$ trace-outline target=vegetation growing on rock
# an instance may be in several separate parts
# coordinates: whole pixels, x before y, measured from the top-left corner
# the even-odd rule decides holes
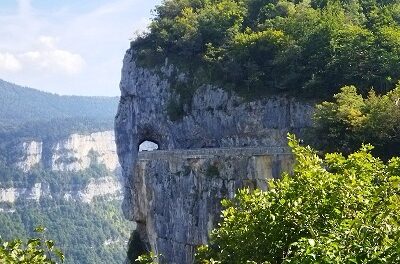
[[[329,97],[345,85],[355,85],[365,94],[372,86],[379,94],[393,88],[400,76],[400,67],[398,63],[400,56],[400,4],[396,1],[368,0],[331,1],[321,0],[302,1],[274,0],[167,0],[155,9],[155,15],[148,32],[135,40],[132,45],[142,66],[163,65],[166,57],[186,73],[190,84],[214,83],[226,88],[231,88],[245,95],[253,97],[272,93],[287,92],[302,96]],[[189,85],[194,89],[196,85]]]
[[[231,201],[227,200],[223,202],[225,208],[222,213],[223,220],[212,233],[209,245],[200,247],[197,254],[197,263],[268,263],[272,264],[285,263],[399,263],[400,229],[398,212],[400,208],[400,158],[395,158],[385,163],[369,154],[372,147],[364,146],[358,151],[346,157],[340,154],[327,154],[323,160],[309,147],[303,147],[291,136],[290,143],[297,160],[293,175],[285,174],[281,180],[270,180],[270,188],[268,192],[243,190]]]

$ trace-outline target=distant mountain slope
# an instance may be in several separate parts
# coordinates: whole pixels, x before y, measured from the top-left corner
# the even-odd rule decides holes
[[[112,129],[114,116],[116,112],[118,101],[118,97],[95,97],[73,96],[62,96],[24,87],[1,80],[0,81],[0,135],[13,133],[14,135],[27,136],[46,136],[46,134],[56,136],[61,133],[66,134],[72,132],[83,132],[102,129]]]
[[[31,121],[48,120],[58,118],[69,118],[78,117],[93,118],[101,120],[113,118],[117,107],[118,101],[118,97],[94,97],[72,96],[62,96],[24,87],[0,80],[0,120],[21,123]]]

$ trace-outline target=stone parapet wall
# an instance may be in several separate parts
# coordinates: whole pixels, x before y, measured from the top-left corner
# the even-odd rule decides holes
[[[138,158],[141,160],[175,159],[202,158],[206,158],[212,156],[220,156],[224,157],[233,156],[255,156],[278,155],[291,155],[291,152],[289,148],[285,147],[243,147],[241,148],[214,148],[192,149],[161,150],[145,151],[139,152]]]

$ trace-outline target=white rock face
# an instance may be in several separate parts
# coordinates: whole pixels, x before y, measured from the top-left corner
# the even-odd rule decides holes
[[[38,202],[42,198],[51,199],[57,197],[78,202],[91,203],[95,197],[108,197],[111,199],[122,199],[122,185],[119,177],[120,171],[115,142],[114,131],[104,131],[85,135],[79,134],[72,134],[66,139],[55,142],[42,142],[31,140],[15,144],[12,153],[15,153],[13,159],[10,163],[27,172],[37,165],[46,170],[61,171],[72,171],[79,175],[79,171],[89,168],[92,162],[96,162],[100,164],[104,164],[110,172],[110,176],[96,179],[90,179],[88,184],[80,186],[62,186],[61,190],[56,193],[52,193],[47,183],[36,183],[32,187],[18,188],[1,188],[0,182],[0,202],[13,204],[19,199],[29,200]],[[7,208],[0,208],[0,211],[5,212],[10,210]]]
[[[66,140],[59,142],[54,146],[51,164],[51,169],[55,171],[77,171],[89,168],[92,158],[97,158],[98,162],[103,164],[110,170],[115,170],[118,165],[118,161],[116,151],[115,139],[113,130],[85,135],[73,134]]]
[[[23,142],[22,144],[22,148],[24,156],[23,160],[19,161],[16,165],[25,172],[29,171],[30,170],[41,162],[42,158],[43,144],[42,142],[34,141],[29,141],[27,142]]]
[[[44,193],[44,191],[42,188],[42,184],[40,183],[36,183],[33,187],[29,188],[0,188],[0,202],[15,203],[16,200],[20,197],[24,197],[24,199],[38,202]]]
[[[33,200],[38,202],[43,194],[44,194],[44,189],[42,189],[42,185],[41,183],[37,183],[31,188],[26,190],[24,194],[24,198],[27,200]]]
[[[30,170],[34,167],[40,165],[44,168],[55,171],[76,171],[83,170],[89,167],[92,161],[96,159],[98,163],[103,164],[110,170],[113,171],[119,166],[116,150],[114,131],[105,131],[103,132],[98,132],[86,135],[78,134],[72,134],[66,139],[56,142],[49,142],[29,141],[23,142],[19,145],[15,146],[17,152],[19,156],[14,157],[14,164],[19,168],[26,172]],[[46,144],[46,150],[51,153],[44,154]]]
[[[0,202],[14,203],[18,197],[19,195],[18,189],[14,188],[0,188]]]
[[[64,195],[65,200],[74,200],[79,201],[85,203],[91,203],[94,198],[99,197],[111,196],[118,197],[122,197],[122,186],[120,182],[116,177],[106,177],[102,178],[96,179],[91,179],[86,187],[76,192],[69,192]]]
[[[4,202],[14,204],[19,199],[34,201],[38,202],[42,198],[52,199],[53,197],[61,195],[67,201],[71,200],[76,202],[91,203],[95,197],[110,197],[114,199],[122,199],[122,186],[119,179],[116,177],[105,177],[97,179],[91,179],[87,185],[83,186],[74,186],[77,191],[70,191],[62,190],[58,193],[52,193],[49,188],[48,184],[37,183],[30,188],[0,188],[0,202]],[[70,189],[69,186],[64,186],[65,189]]]

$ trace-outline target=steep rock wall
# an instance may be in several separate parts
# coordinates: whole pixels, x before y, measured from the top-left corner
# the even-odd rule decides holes
[[[168,114],[169,103],[179,97],[169,80],[174,70],[173,66],[166,64],[156,71],[138,67],[133,50],[127,50],[122,71],[120,106],[116,118],[116,143],[124,180],[124,194],[123,211],[127,218],[138,223],[138,231],[141,241],[150,244],[152,250],[165,256],[167,263],[192,263],[193,246],[206,241],[207,234],[214,221],[207,223],[207,229],[194,225],[186,229],[182,224],[189,215],[186,207],[175,213],[174,208],[183,208],[184,204],[195,206],[198,201],[197,197],[204,195],[203,204],[211,203],[205,207],[198,207],[199,213],[193,215],[195,222],[204,219],[210,219],[209,215],[218,215],[217,208],[221,197],[231,197],[239,187],[244,186],[247,179],[252,179],[247,169],[254,170],[263,167],[269,168],[267,159],[263,161],[259,159],[256,167],[247,163],[251,156],[222,159],[203,161],[207,164],[211,162],[225,163],[227,167],[222,168],[221,174],[231,180],[205,179],[203,174],[189,166],[191,172],[179,177],[173,175],[174,167],[171,163],[159,160],[149,161],[145,166],[138,162],[138,145],[145,140],[156,142],[161,150],[209,148],[261,147],[286,146],[286,132],[301,133],[310,123],[310,117],[313,109],[311,105],[291,98],[276,96],[249,102],[233,93],[208,85],[197,87],[189,105],[188,114],[180,120],[172,121]],[[176,215],[173,221],[169,219],[166,224],[178,221],[174,225],[157,228],[165,221],[159,215],[172,215]],[[173,238],[176,236],[191,237],[193,233],[198,234],[192,239]],[[164,194],[158,190],[171,190]],[[269,176],[261,173],[262,177],[266,178]],[[236,169],[229,170],[229,166]],[[152,217],[155,213],[159,217]]]
[[[91,203],[94,198],[99,197],[113,196],[116,197],[122,197],[122,192],[121,179],[117,179],[117,177],[105,177],[101,178],[95,179],[90,179],[89,183],[85,186],[81,186],[77,188],[73,191],[69,191],[65,192],[64,196],[63,196],[65,200],[71,200],[79,201],[85,203]]]
[[[0,203],[6,203],[10,205],[14,204],[19,199],[38,202],[42,199],[51,199],[55,197],[59,197],[68,201],[72,200],[77,202],[90,203],[97,197],[110,197],[118,199],[122,196],[122,191],[121,180],[115,176],[108,177],[104,177],[96,179],[90,179],[88,184],[80,185],[74,185],[62,186],[61,190],[52,191],[50,187],[47,183],[35,183],[33,186],[20,188],[5,188],[0,186]]]
[[[18,153],[21,153],[23,158],[22,158],[16,163],[17,167],[21,169],[26,172],[30,170],[41,162],[42,158],[43,147],[43,143],[33,140],[31,141],[21,142],[23,143],[19,146],[22,146],[21,151]]]
[[[48,188],[42,188],[42,184],[41,183],[37,183],[32,186],[33,187],[27,188],[0,188],[0,202],[5,202],[11,204],[15,203],[18,198],[23,196],[25,200],[29,200],[38,201],[44,195],[49,195]]]
[[[266,189],[268,179],[277,178],[282,171],[289,171],[293,162],[292,155],[281,153],[254,150],[249,148],[244,151],[238,150],[215,154],[203,149],[190,154],[175,152],[158,153],[154,151],[149,160],[144,153],[139,154],[139,160],[134,170],[137,192],[133,194],[135,203],[134,215],[143,240],[157,254],[162,254],[161,263],[193,263],[194,250],[196,246],[206,243],[210,232],[219,218],[221,209],[220,202],[222,198],[232,198],[236,190],[245,187]]]
[[[89,167],[91,162],[96,159],[98,163],[104,164],[110,170],[115,170],[119,165],[116,150],[114,131],[103,131],[86,135],[80,134],[71,134],[68,138],[55,141],[44,141],[30,140],[20,142],[14,146],[13,153],[18,153],[11,158],[10,163],[15,165],[26,172],[37,166],[41,166],[46,169],[56,171],[77,171],[85,169]]]
[[[122,197],[122,187],[120,175],[120,169],[116,149],[114,131],[103,131],[89,134],[72,134],[66,138],[55,141],[21,140],[17,138],[10,145],[11,147],[8,165],[11,167],[16,166],[25,172],[29,172],[34,168],[38,166],[45,170],[60,171],[67,171],[79,174],[79,172],[90,167],[91,162],[102,164],[110,171],[109,176],[105,175],[100,178],[90,178],[87,183],[73,184],[67,184],[56,190],[52,190],[47,182],[37,182],[33,184],[22,184],[16,181],[16,187],[10,187],[10,182],[3,184],[0,174],[0,203],[5,203],[9,206],[14,204],[18,200],[36,201],[37,203],[41,199],[51,199],[55,197],[63,199],[86,203],[91,203],[94,198],[99,197],[107,197],[118,198]],[[0,211],[5,211],[7,207],[2,208],[0,205]]]
[[[75,134],[71,135],[65,140],[56,143],[53,148],[51,163],[51,169],[55,171],[78,171],[89,167],[92,159],[97,159],[97,162],[104,164],[109,170],[115,170],[118,165],[118,158],[117,160],[114,132],[110,131],[103,132],[100,132],[84,135]]]

